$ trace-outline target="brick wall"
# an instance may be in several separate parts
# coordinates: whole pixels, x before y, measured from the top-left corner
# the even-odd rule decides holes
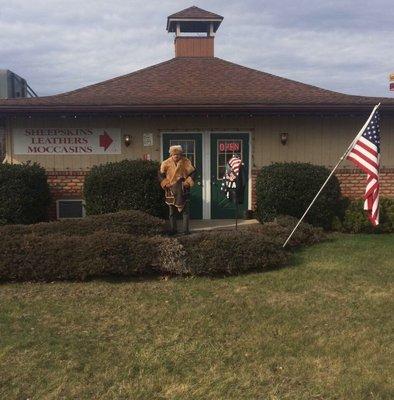
[[[50,186],[52,196],[54,201],[50,209],[50,219],[56,219],[56,200],[61,199],[69,199],[82,198],[82,192],[84,180],[87,173],[86,171],[47,171],[48,182]],[[343,169],[337,171],[336,175],[340,182],[343,195],[350,197],[362,197],[365,189],[366,180],[366,176],[356,169]],[[394,198],[394,169],[386,169],[380,171],[381,196]],[[256,206],[256,194],[255,189],[256,179],[260,169],[252,169],[252,209],[255,210]]]
[[[341,169],[336,171],[336,175],[340,182],[342,194],[347,197],[355,198],[359,198],[363,196],[365,190],[366,180],[366,175],[356,169]],[[385,197],[394,198],[394,168],[386,168],[380,170],[380,196]],[[252,169],[252,209],[255,210],[256,206],[256,200],[255,185],[257,176],[259,172],[259,169]]]
[[[252,210],[256,210],[256,179],[258,175],[260,170],[258,169],[252,169],[251,173],[252,181]]]
[[[51,206],[49,212],[49,216],[51,220],[56,219],[56,200],[61,199],[78,199],[82,198],[82,192],[84,180],[86,175],[86,171],[47,171],[47,176],[50,187],[53,200],[53,204]]]
[[[340,182],[342,193],[345,196],[354,198],[357,197],[362,197],[364,193],[366,184],[366,175],[361,172],[357,169],[343,169],[337,171],[336,174]],[[394,168],[386,168],[381,170],[379,175],[380,181],[380,196],[385,197],[394,198]]]

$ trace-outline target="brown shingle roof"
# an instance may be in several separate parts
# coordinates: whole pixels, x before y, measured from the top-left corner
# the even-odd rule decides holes
[[[140,110],[149,111],[172,110],[180,111],[197,110],[245,110],[249,111],[290,109],[294,110],[335,109],[360,109],[369,107],[380,101],[388,108],[394,109],[394,99],[348,95],[327,90],[280,77],[242,66],[217,58],[184,58],[178,57],[132,73],[66,93],[52,96],[33,98],[0,100],[0,111],[92,111],[96,110],[103,111],[135,111]]]
[[[169,16],[167,17],[170,19],[208,19],[206,20],[215,19],[223,19],[223,17],[219,15],[205,10],[195,6],[194,6],[187,8],[180,11]]]

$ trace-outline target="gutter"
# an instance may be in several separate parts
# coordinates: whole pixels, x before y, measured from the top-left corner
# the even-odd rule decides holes
[[[250,104],[242,105],[238,104],[222,105],[203,104],[189,105],[132,105],[128,106],[122,105],[0,105],[0,114],[6,114],[13,113],[17,114],[26,113],[56,113],[63,112],[68,113],[111,112],[140,113],[161,113],[166,112],[170,113],[189,112],[197,112],[201,113],[208,112],[220,113],[225,112],[257,113],[276,112],[284,112],[288,113],[297,112],[362,112],[370,110],[375,104],[369,104],[282,104],[274,105]],[[382,111],[394,111],[394,104],[383,104],[381,106]]]

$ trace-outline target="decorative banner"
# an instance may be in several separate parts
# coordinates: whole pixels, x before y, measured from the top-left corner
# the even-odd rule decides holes
[[[27,155],[81,155],[104,154],[121,154],[121,133],[120,128],[107,128],[103,129],[99,128],[18,128],[13,130],[13,153]]]

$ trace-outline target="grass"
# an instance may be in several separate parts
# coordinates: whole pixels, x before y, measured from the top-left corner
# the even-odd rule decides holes
[[[337,235],[334,240],[297,252],[290,267],[281,270],[222,279],[194,278],[180,278],[167,280],[93,281],[85,283],[21,284],[0,284],[0,399],[117,399],[149,400],[158,399],[225,399],[293,400],[304,399],[393,399],[393,299],[394,235]]]

